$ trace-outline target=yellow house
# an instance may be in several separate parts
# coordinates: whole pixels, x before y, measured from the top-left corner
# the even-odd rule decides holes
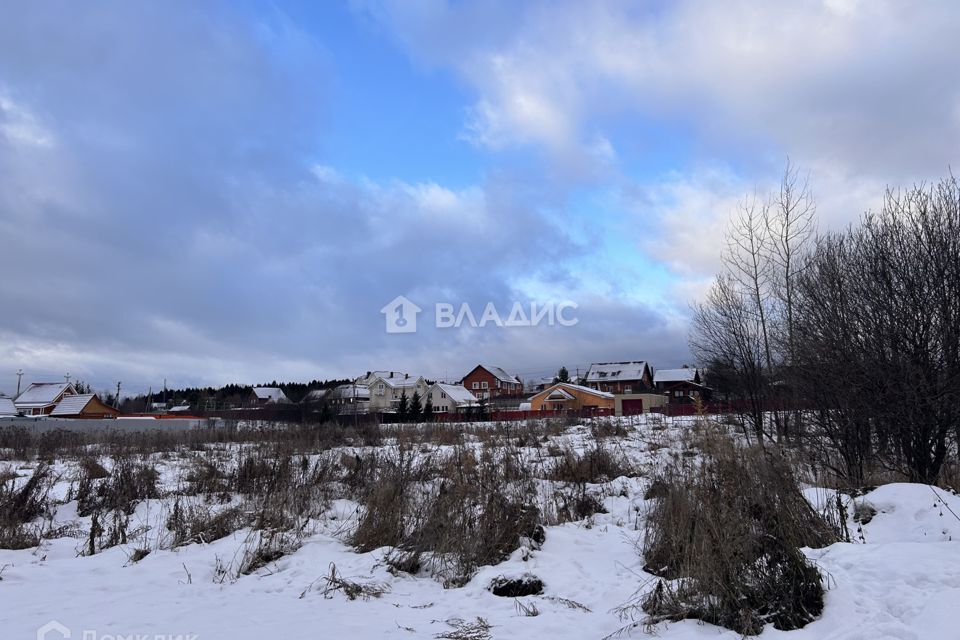
[[[529,399],[532,411],[547,410],[572,410],[576,411],[595,408],[614,409],[615,401],[613,394],[596,390],[583,386],[567,383],[558,383],[550,386]]]

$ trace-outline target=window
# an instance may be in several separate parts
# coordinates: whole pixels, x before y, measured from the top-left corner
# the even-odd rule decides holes
[[[441,399],[446,399],[447,396],[446,395],[444,392],[441,392]]]
[[[501,388],[501,381],[498,379],[496,383],[496,385],[498,389]]]
[[[473,382],[472,383],[472,389],[474,389],[475,390],[480,388],[479,386],[479,382],[475,381]]]
[[[629,394],[632,393],[632,387],[628,386],[624,387],[624,392],[625,394]]]
[[[482,381],[481,386],[482,389],[488,389],[489,387],[488,382],[486,381]]]

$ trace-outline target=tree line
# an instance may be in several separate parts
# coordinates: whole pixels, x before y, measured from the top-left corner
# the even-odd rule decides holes
[[[808,179],[788,163],[777,192],[764,196],[754,195],[742,201],[732,219],[720,271],[703,302],[694,305],[690,344],[696,356],[710,373],[711,384],[737,405],[747,436],[761,444],[772,440],[800,444],[819,454],[819,459],[850,484],[861,485],[872,470],[894,471],[915,482],[935,482],[948,459],[956,459],[960,428],[960,185],[952,175],[935,183],[887,190],[878,211],[869,211],[845,230],[817,233],[816,205]]]

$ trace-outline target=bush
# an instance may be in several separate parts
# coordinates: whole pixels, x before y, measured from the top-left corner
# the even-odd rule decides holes
[[[757,450],[739,450],[726,440],[701,447],[706,457],[699,463],[676,464],[659,479],[659,489],[649,516],[643,546],[646,572],[662,577],[640,603],[650,622],[695,618],[751,635],[760,633],[767,622],[782,631],[800,628],[820,615],[824,604],[820,572],[806,561],[798,547],[821,547],[836,541],[838,537],[803,497],[787,464],[776,455]]]
[[[50,510],[48,496],[52,478],[50,468],[44,464],[40,464],[22,486],[17,488],[17,476],[10,477],[0,482],[0,548],[17,549],[30,548],[39,544],[41,527],[30,528],[30,523],[40,517],[48,514]]]

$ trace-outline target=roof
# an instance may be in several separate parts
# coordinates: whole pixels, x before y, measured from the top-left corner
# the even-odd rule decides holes
[[[556,390],[561,389],[566,393],[570,390],[576,390],[596,396],[610,399],[614,398],[614,394],[608,392],[604,392],[584,386],[568,383],[557,383],[534,395],[531,399],[546,394],[551,393]]]
[[[683,368],[679,369],[673,369],[657,370],[654,376],[654,383],[669,383],[685,381],[694,381],[698,371],[696,368]]]
[[[17,410],[13,400],[7,397],[0,397],[0,416],[17,416]]]
[[[50,415],[53,416],[64,416],[79,415],[87,405],[95,396],[95,394],[84,394],[80,395],[71,395],[67,396],[60,402],[59,402]]]
[[[504,382],[515,384],[521,383],[516,377],[509,374],[503,369],[499,367],[481,364],[479,366],[485,369],[492,374],[498,379]]]
[[[422,378],[421,377],[408,374],[402,374],[401,376],[387,377],[375,376],[377,377],[371,380],[371,384],[375,379],[383,382],[392,388],[410,388],[415,387]],[[408,377],[401,377],[403,376],[410,376]]]
[[[307,392],[301,401],[305,403],[310,402],[317,402],[322,400],[327,397],[330,393],[331,389],[314,389]]]
[[[438,383],[433,386],[439,387],[441,391],[445,393],[450,399],[459,404],[474,404],[478,402],[477,399],[471,392],[461,385],[455,385]]]
[[[650,369],[647,361],[627,361],[625,362],[597,363],[592,363],[586,375],[586,382],[628,381],[641,380],[646,369]]]
[[[268,402],[283,403],[289,402],[288,398],[280,388],[268,387],[254,387],[253,391],[257,398],[267,400]]]
[[[330,399],[345,399],[370,400],[370,395],[369,388],[367,385],[355,384],[340,385],[333,389],[330,395]]]
[[[74,394],[75,390],[72,384],[64,382],[57,383],[33,383],[15,399],[15,404],[19,407],[40,407],[54,404],[64,391]]]

